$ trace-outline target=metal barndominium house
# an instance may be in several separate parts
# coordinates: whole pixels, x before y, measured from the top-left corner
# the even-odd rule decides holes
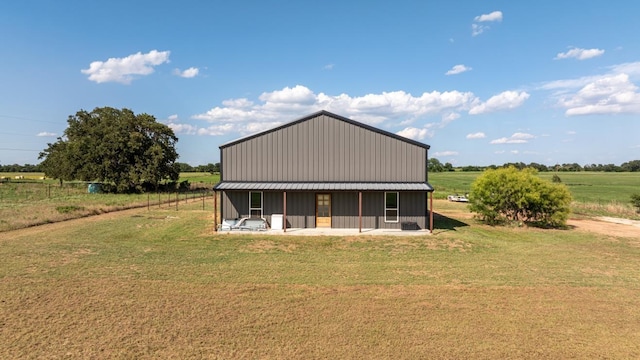
[[[220,145],[221,180],[213,189],[220,194],[220,213],[222,218],[262,218],[274,228],[274,222],[284,230],[291,228],[331,227],[336,228],[426,230],[433,231],[433,188],[428,182],[427,164],[429,145],[424,144],[326,111],[320,111],[272,129]]]

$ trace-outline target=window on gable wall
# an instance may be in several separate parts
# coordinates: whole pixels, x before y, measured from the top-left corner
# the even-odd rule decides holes
[[[398,192],[385,192],[385,222],[399,222],[399,199]]]
[[[262,218],[262,217],[263,192],[250,192],[249,195],[249,211],[250,217],[255,217]]]

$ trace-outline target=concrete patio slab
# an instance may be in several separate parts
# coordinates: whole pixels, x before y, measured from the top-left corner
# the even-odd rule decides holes
[[[262,231],[234,230],[232,231],[219,231],[218,234],[245,234],[291,236],[427,236],[432,234],[427,230],[411,230],[389,229],[363,229],[360,233],[358,229],[320,228],[289,228],[285,230],[274,230],[270,229]]]

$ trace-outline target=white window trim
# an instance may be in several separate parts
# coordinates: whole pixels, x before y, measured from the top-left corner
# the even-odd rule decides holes
[[[384,200],[383,198],[384,204],[384,222],[387,223],[398,223],[400,218],[399,213],[399,192],[388,192],[384,192]],[[388,193],[395,193],[396,195],[396,208],[387,208],[387,204],[386,200],[387,196]],[[387,217],[387,210],[395,210],[396,212],[396,220],[388,220]]]
[[[263,192],[253,191],[249,191],[249,217],[252,217],[252,214],[254,210],[259,210],[260,214],[259,217],[263,219]],[[253,193],[259,193],[260,195],[260,207],[258,208],[253,208],[251,202]]]

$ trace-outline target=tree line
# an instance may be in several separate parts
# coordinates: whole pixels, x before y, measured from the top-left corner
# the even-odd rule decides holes
[[[0,164],[0,172],[11,173],[30,173],[45,172],[40,164],[23,164],[25,165],[17,164],[12,164],[4,165]],[[219,173],[220,169],[220,163],[209,163],[205,165],[201,165],[193,166],[187,163],[177,162],[180,172],[190,172],[215,173]]]
[[[609,164],[586,164],[582,166],[576,163],[557,164],[550,166],[533,162],[528,164],[522,162],[512,163],[506,163],[502,165],[476,166],[469,166],[455,167],[449,162],[442,164],[437,158],[430,158],[428,161],[428,169],[432,172],[463,171],[471,172],[513,167],[520,170],[527,168],[531,168],[535,169],[539,172],[578,172],[582,171],[603,172],[640,172],[640,160],[634,160],[623,163],[621,165]]]

